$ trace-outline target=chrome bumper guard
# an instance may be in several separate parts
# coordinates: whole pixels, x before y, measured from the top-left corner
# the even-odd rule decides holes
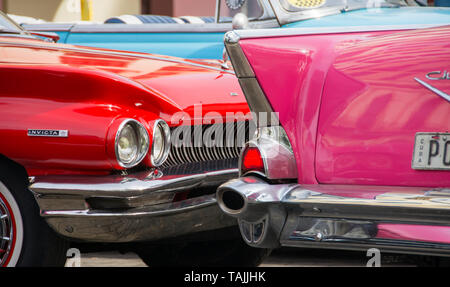
[[[415,254],[450,256],[450,188],[367,186],[325,185],[270,184],[259,178],[250,176],[232,180],[220,186],[217,195],[219,205],[225,213],[238,219],[242,236],[248,244],[255,247],[274,248],[281,246],[362,250],[377,248],[385,252],[395,252]]]
[[[97,176],[49,176],[32,178],[29,188],[34,194],[41,211],[41,215],[56,232],[65,237],[82,241],[101,242],[120,242],[151,241],[199,232],[213,230],[236,225],[236,221],[223,214],[217,204],[213,191],[221,184],[230,179],[238,176],[238,169],[225,169],[222,170],[189,174],[169,174],[156,170],[125,175]],[[199,196],[187,196],[189,192],[203,190]],[[205,188],[211,191],[205,193]]]

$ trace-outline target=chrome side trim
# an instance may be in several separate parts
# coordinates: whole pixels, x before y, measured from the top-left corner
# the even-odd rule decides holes
[[[256,76],[239,43],[240,37],[236,30],[226,33],[224,39],[226,49],[232,63],[233,67],[250,108],[252,112],[256,113],[256,121],[258,122],[258,114],[261,113],[273,114],[273,110],[257,80]]]
[[[239,83],[244,94],[248,104],[251,111],[255,113],[259,123],[259,113],[266,113],[268,121],[269,123],[269,117],[274,114],[273,110],[258,82],[256,78],[252,77],[253,78],[239,78]],[[278,119],[276,118],[274,121]]]
[[[409,30],[431,28],[435,27],[446,26],[442,24],[411,24],[409,25],[401,25],[361,26],[339,27],[326,27],[304,28],[275,29],[259,29],[237,30],[233,31],[239,39],[261,38],[280,37],[292,36],[324,34],[354,33],[363,32],[391,31]]]
[[[239,44],[240,37],[238,35],[235,30],[230,32],[226,33],[224,37],[225,41],[225,46],[234,68],[237,77],[242,78],[254,78],[255,76],[254,72],[242,50]]]
[[[223,69],[221,69],[219,63],[217,68],[212,66],[204,65],[196,63],[192,61],[184,60],[180,58],[172,57],[169,56],[165,57],[163,56],[159,57],[153,54],[149,54],[129,52],[109,51],[105,50],[99,51],[94,49],[84,48],[74,46],[66,45],[62,46],[49,44],[45,45],[35,44],[23,44],[12,42],[7,42],[1,41],[0,46],[30,47],[43,49],[54,50],[77,52],[87,53],[97,55],[111,55],[125,57],[131,57],[169,62],[187,65],[202,68],[218,71],[231,74],[236,74],[232,71]]]

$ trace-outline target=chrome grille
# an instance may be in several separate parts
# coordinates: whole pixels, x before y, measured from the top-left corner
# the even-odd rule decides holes
[[[172,144],[169,156],[162,167],[166,167],[189,163],[201,162],[237,158],[239,157],[241,149],[253,134],[256,129],[256,125],[251,121],[242,121],[240,122],[195,126],[185,126],[172,128]],[[182,138],[188,136],[191,138]]]

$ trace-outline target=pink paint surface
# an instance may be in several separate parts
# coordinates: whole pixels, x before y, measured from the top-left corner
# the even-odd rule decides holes
[[[396,224],[383,223],[378,225],[378,232],[376,238],[381,239],[389,239],[402,240],[415,241],[430,242],[450,244],[450,226],[436,226],[418,225]]]
[[[393,31],[338,34],[306,35],[272,38],[245,39],[240,42],[261,86],[275,111],[279,113],[280,121],[287,133],[295,153],[298,171],[298,181],[306,185],[315,183],[393,186],[417,186],[440,187],[450,186],[450,173],[446,171],[421,171],[411,169],[411,163],[416,132],[450,132],[450,104],[415,81],[414,76],[424,80],[427,73],[433,71],[450,70],[450,27],[439,28],[397,32]],[[438,88],[450,94],[450,80],[432,82]]]

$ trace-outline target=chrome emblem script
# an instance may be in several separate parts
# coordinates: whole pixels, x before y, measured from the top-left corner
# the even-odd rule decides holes
[[[419,83],[431,91],[443,98],[449,102],[450,102],[450,95],[442,91],[428,83],[425,82],[416,77],[414,79]],[[436,81],[437,80],[449,80],[450,82],[450,73],[446,71],[434,71],[426,74],[426,78],[430,80]]]
[[[427,79],[434,80],[450,80],[450,73],[446,71],[432,71],[434,72],[429,72],[426,76]]]
[[[54,137],[68,137],[68,130],[51,130],[33,129],[28,129],[27,135],[29,136]]]

